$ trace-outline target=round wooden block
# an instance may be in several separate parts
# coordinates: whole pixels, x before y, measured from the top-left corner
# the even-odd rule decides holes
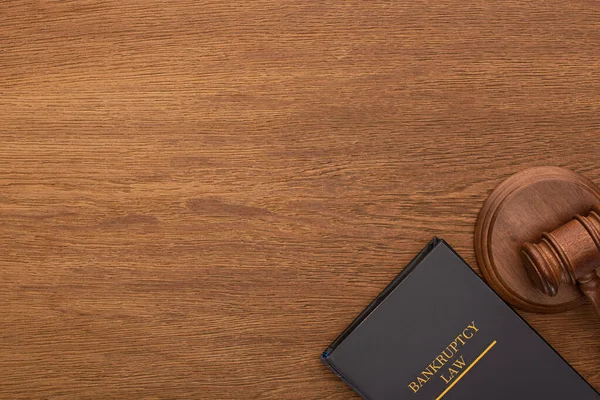
[[[565,284],[561,286],[556,296],[552,297],[546,295],[533,286],[522,264],[520,251],[524,242],[538,242],[543,232],[548,232],[568,222],[577,214],[586,214],[593,205],[600,203],[600,189],[592,182],[578,173],[558,167],[538,167],[525,170],[514,175],[502,183],[491,193],[479,214],[475,232],[475,250],[479,266],[486,280],[495,291],[509,303],[525,310],[537,312],[558,312],[573,308],[581,304],[584,295],[575,287]]]

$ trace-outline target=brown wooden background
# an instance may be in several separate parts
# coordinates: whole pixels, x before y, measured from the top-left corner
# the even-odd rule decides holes
[[[473,232],[477,214],[490,190],[513,173],[530,166],[553,165],[569,167],[600,183],[600,7],[597,1],[312,1],[12,1],[0,2],[0,398],[56,398],[348,399],[356,397],[317,360],[321,351],[435,234],[447,239],[474,267]],[[522,314],[595,387],[600,390],[600,325],[590,307],[558,315]]]

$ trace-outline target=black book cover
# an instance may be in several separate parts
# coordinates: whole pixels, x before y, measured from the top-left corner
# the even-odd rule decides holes
[[[364,398],[370,400],[404,399],[409,400],[527,399],[562,400],[566,399],[583,400],[600,399],[600,395],[573,369],[515,312],[483,282],[475,272],[442,240],[435,238],[388,286],[355,320],[322,355],[322,361]]]

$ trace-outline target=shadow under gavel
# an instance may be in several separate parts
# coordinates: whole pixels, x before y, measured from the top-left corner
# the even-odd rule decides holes
[[[576,215],[571,221],[552,231],[543,233],[542,238],[537,244],[531,243],[525,243],[522,248],[521,253],[525,267],[535,286],[549,296],[556,296],[560,284],[578,285],[580,289],[592,303],[599,318],[600,318],[600,278],[596,271],[600,264],[600,205],[595,205],[587,216]]]

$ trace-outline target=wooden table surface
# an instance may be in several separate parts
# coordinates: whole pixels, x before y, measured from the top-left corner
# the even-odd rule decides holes
[[[595,1],[343,1],[33,1],[11,0],[0,2],[0,397],[4,399],[154,399],[348,399],[357,397],[318,361],[320,353],[435,234],[446,239],[474,267],[473,231],[478,212],[490,190],[510,175],[529,166],[556,165],[571,168],[600,183],[600,5]],[[595,388],[600,389],[600,326],[590,306],[561,315],[523,315]]]

